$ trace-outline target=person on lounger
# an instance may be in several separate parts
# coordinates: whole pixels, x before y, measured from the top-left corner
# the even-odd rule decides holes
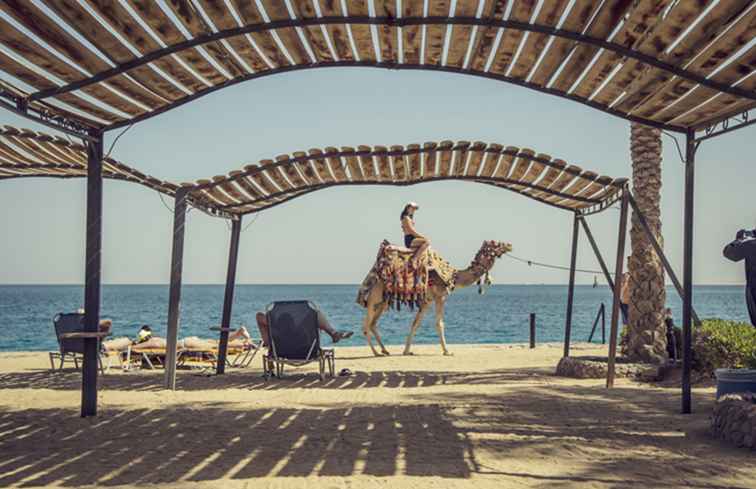
[[[210,350],[217,349],[219,345],[219,340],[200,338],[196,336],[185,338],[179,342],[180,347],[191,350]],[[255,346],[246,327],[242,326],[230,333],[228,339],[228,347],[231,348],[241,349]]]
[[[333,343],[338,343],[340,340],[349,338],[353,335],[353,331],[338,331],[333,328],[325,315],[322,311],[318,310],[317,315],[318,325],[319,329],[329,335]],[[256,312],[256,320],[263,342],[263,346],[268,347],[270,346],[270,341],[269,326],[266,314],[263,312]]]
[[[417,265],[419,259],[422,255],[430,246],[430,240],[425,236],[419,233],[415,227],[414,216],[415,211],[419,209],[418,203],[410,202],[405,205],[400,217],[402,231],[404,234],[404,243],[405,247],[415,250],[412,259],[414,265]]]
[[[151,328],[147,325],[143,325],[138,332],[135,339],[124,337],[117,338],[103,342],[102,346],[105,351],[126,351],[130,346],[139,349],[165,349],[167,345],[167,339],[153,335]],[[199,350],[211,350],[218,347],[218,340],[208,339],[204,339],[194,336],[181,339],[178,344],[179,348]],[[246,328],[243,326],[229,334],[229,346],[236,348],[244,348],[251,344],[251,338]]]

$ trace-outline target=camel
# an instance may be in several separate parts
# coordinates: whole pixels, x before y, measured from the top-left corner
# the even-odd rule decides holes
[[[435,303],[435,323],[441,346],[444,355],[453,355],[447,348],[445,337],[444,309],[449,294],[454,290],[472,285],[481,281],[488,281],[488,274],[497,259],[507,252],[512,251],[512,244],[494,241],[485,241],[467,269],[454,271],[453,285],[448,287],[441,280],[431,280],[424,301],[420,306],[412,323],[407,337],[403,355],[411,355],[411,345],[423,317],[432,303]],[[367,294],[365,302],[366,312],[363,325],[363,333],[372,351],[375,356],[390,355],[382,342],[378,329],[378,321],[382,314],[389,308],[389,304],[384,298],[384,283],[380,280],[375,280]],[[371,336],[374,336],[381,350],[377,351],[373,344]],[[436,274],[431,268],[430,275]],[[411,254],[411,249],[405,251]]]

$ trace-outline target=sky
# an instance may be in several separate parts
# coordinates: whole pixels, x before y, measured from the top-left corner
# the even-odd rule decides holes
[[[326,146],[392,145],[451,139],[527,147],[611,177],[630,177],[629,122],[573,102],[498,81],[447,73],[398,71],[369,68],[330,68],[277,75],[235,85],[131,127],[112,149],[111,156],[157,178],[186,183],[221,174],[276,155]],[[563,266],[569,265],[572,215],[508,191],[470,182],[435,182],[406,187],[341,187],[318,191],[244,219],[237,283],[270,284],[359,283],[368,271],[382,239],[401,242],[399,212],[410,199],[420,204],[415,225],[452,264],[464,269],[485,238],[512,242],[513,256]],[[86,180],[33,179],[2,180],[0,195],[0,284],[83,284]],[[720,251],[741,227],[756,227],[754,128],[747,128],[702,143],[697,155],[694,264],[695,284],[744,284],[743,266],[726,261]],[[106,181],[104,190],[103,283],[158,284],[169,282],[173,202],[152,190],[130,183]],[[192,210],[187,217],[183,283],[224,283],[230,234],[228,222]],[[671,138],[663,136],[662,226],[666,253],[679,274],[682,263],[683,167]],[[513,284],[567,283],[567,272],[530,266],[504,257],[493,270],[494,282]],[[611,209],[588,219],[607,263],[614,264],[619,211]],[[597,261],[583,235],[578,252],[578,267],[598,269]],[[0,111],[0,123],[54,132],[8,112]],[[578,274],[578,283],[593,283],[593,274]],[[120,131],[107,133],[106,151]]]

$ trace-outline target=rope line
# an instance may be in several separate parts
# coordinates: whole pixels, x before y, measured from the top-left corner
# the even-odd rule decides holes
[[[133,127],[133,123],[128,126],[115,138],[110,147],[104,158],[105,159],[109,158],[110,155],[115,146],[118,141],[127,131]]]
[[[508,253],[503,256],[528,264],[530,266],[539,266],[545,268],[555,269],[560,270],[570,271],[570,267],[549,264],[521,258],[511,254],[512,253]],[[605,272],[598,270],[583,269],[577,268],[574,271],[583,273],[594,274],[594,275],[599,274],[603,275]],[[610,272],[609,275],[615,275],[614,273]]]

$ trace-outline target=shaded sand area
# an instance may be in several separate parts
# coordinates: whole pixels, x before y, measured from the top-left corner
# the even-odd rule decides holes
[[[706,430],[714,396],[712,387],[694,389],[695,415],[679,415],[679,388],[642,385],[620,378],[614,391],[605,391],[602,380],[562,379],[552,375],[562,347],[543,345],[534,350],[512,345],[453,346],[454,357],[442,357],[436,345],[416,346],[416,356],[373,358],[365,347],[337,349],[337,370],[348,366],[355,375],[319,382],[316,376],[290,372],[286,380],[263,381],[258,357],[252,369],[234,370],[222,377],[206,377],[190,371],[179,371],[178,392],[162,391],[162,371],[114,373],[101,378],[100,416],[84,420],[78,417],[80,374],[73,371],[55,374],[47,371],[46,353],[0,353],[0,486],[125,486],[265,488],[493,487],[678,488],[756,487],[756,458],[752,452],[734,449],[709,437]],[[602,348],[578,345],[573,354],[606,354]]]

